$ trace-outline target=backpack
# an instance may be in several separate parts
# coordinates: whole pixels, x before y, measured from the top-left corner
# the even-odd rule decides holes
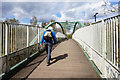
[[[52,34],[51,30],[46,30],[46,34],[45,32],[43,39],[47,42],[50,42],[52,39]]]

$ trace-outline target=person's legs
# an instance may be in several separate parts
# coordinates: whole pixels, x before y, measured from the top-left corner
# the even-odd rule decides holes
[[[48,65],[50,62],[51,56],[52,44],[50,43],[48,43],[48,48],[47,61]]]
[[[49,43],[45,42],[45,47],[47,58],[46,62],[48,63],[48,44]]]
[[[46,54],[48,54],[48,44],[46,42],[45,45]]]
[[[51,60],[51,56],[52,48],[52,44],[50,44],[49,49],[50,52],[48,53],[50,53],[49,60]]]

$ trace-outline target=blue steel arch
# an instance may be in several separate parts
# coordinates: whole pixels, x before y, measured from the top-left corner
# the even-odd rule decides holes
[[[57,24],[55,23],[59,24],[62,30],[63,34],[65,34],[64,31],[64,30],[61,24],[59,23],[61,22],[53,22],[49,24],[45,27],[46,29],[54,24]]]

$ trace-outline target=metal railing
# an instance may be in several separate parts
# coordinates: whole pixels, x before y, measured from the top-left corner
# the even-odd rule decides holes
[[[28,58],[35,53],[36,53],[40,50],[40,46],[39,44],[41,37],[42,34],[44,30],[44,28],[42,28],[30,25],[16,24],[5,23],[1,22],[0,25],[0,75],[2,75],[7,72],[8,72],[12,69],[19,63],[22,61],[23,61]]]
[[[10,72],[9,71],[14,69],[22,63],[29,59],[29,58],[37,53],[42,50],[44,50],[44,46],[42,47],[40,47],[40,43],[41,37],[45,29],[46,28],[42,28],[38,26],[29,25],[19,24],[14,24],[1,22],[0,25],[0,78],[6,73]],[[63,40],[67,38],[65,37],[59,37],[58,35],[57,40],[57,42],[61,42]],[[56,32],[58,32],[57,30]]]
[[[116,15],[118,16],[114,16],[97,22],[92,24],[89,26],[78,29],[73,35],[73,39],[77,41],[88,54],[90,56],[90,60],[93,60],[94,62],[102,73],[102,76],[108,78],[119,78],[120,76],[120,21],[119,23],[120,19],[120,15]]]

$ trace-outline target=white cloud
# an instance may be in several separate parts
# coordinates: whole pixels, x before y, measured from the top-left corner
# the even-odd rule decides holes
[[[2,18],[2,3],[0,1],[0,18]]]
[[[67,6],[64,8],[68,8],[66,10],[61,12],[62,16],[59,20],[63,20],[61,21],[65,20],[63,21],[68,20],[74,21],[73,20],[75,21],[80,20],[85,21],[83,20],[94,18],[93,15],[97,12],[101,14],[101,6],[103,3],[104,2],[100,1],[97,3],[78,3],[80,4],[74,7],[71,6],[76,4],[68,4],[66,3]],[[84,13],[83,12],[85,12],[85,16]],[[103,13],[102,14],[103,16]]]
[[[3,2],[97,2],[100,1],[100,0],[2,0]],[[119,2],[119,0],[106,0],[111,2]],[[102,0],[101,0],[102,1]]]
[[[8,2],[4,2],[3,5],[3,16],[5,17],[9,15],[9,14],[13,14],[15,17],[16,18],[25,18],[23,17],[32,18],[30,17],[35,16],[41,21],[50,21],[48,20],[53,19],[57,21],[67,21],[65,20],[72,21],[93,21],[94,19],[93,15],[97,12],[98,13],[97,18],[99,18],[105,16],[104,13],[104,7],[101,5],[105,4],[103,2],[103,0],[101,2],[101,0],[97,2],[73,2],[75,3],[71,2],[51,2],[53,3],[49,2],[10,2],[12,3]],[[57,17],[56,13],[60,13],[61,15],[61,17]],[[117,5],[113,5],[116,7],[117,7]],[[18,1],[20,0],[16,0]],[[26,1],[28,0],[24,0]],[[109,6],[108,8],[110,8]]]
[[[24,11],[23,9],[15,7],[11,12],[11,14],[12,12],[16,19],[17,18],[23,18],[29,14],[25,12],[27,11]]]

